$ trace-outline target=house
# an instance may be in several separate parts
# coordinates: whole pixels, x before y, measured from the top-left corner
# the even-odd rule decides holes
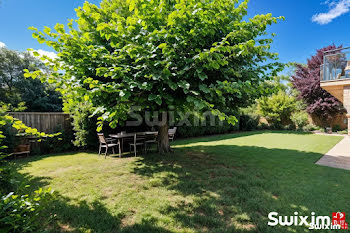
[[[320,70],[321,73],[320,86],[339,100],[344,106],[347,111],[348,125],[348,133],[350,136],[350,47],[346,47],[348,48],[343,48],[327,51],[324,54],[324,60]]]

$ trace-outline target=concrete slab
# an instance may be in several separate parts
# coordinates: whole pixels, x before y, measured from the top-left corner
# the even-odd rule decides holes
[[[336,145],[319,160],[315,163],[323,166],[326,166],[343,169],[348,170],[350,170],[350,137],[346,136],[346,137]]]

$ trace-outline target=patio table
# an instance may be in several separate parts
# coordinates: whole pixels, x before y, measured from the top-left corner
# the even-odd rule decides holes
[[[133,138],[135,134],[140,135],[158,135],[158,132],[154,131],[145,131],[147,132],[142,132],[126,133],[110,134],[109,136],[112,138],[118,139],[119,149],[119,154],[121,157],[121,151],[123,151],[123,139],[126,138]]]

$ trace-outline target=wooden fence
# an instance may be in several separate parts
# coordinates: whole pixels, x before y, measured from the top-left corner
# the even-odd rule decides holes
[[[67,132],[67,131],[71,131],[71,120],[68,114],[63,113],[59,112],[11,112],[8,114],[20,120],[26,125],[30,127],[38,129],[38,131],[48,133],[55,133],[63,130]]]

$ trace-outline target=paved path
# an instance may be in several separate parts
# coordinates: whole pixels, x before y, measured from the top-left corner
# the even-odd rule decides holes
[[[336,145],[319,160],[315,163],[323,166],[326,166],[343,169],[350,170],[350,136],[345,136],[343,140],[341,141]]]

